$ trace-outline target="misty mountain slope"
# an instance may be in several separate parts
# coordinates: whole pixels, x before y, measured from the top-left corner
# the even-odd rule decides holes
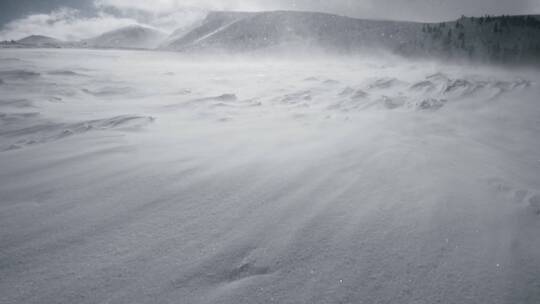
[[[417,23],[363,20],[322,13],[276,11],[263,13],[230,15],[230,13],[215,12],[198,28],[189,33],[181,39],[173,43],[175,50],[208,50],[217,49],[233,51],[248,51],[290,43],[299,43],[344,52],[349,52],[365,48],[383,47],[389,49],[393,49],[412,38],[420,27]],[[222,20],[234,20],[228,23]]]
[[[235,12],[210,12],[205,19],[193,25],[193,28],[187,29],[180,29],[174,32],[169,39],[170,40],[168,44],[163,46],[163,48],[176,50],[185,48],[186,45],[191,45],[196,44],[208,37],[214,35],[235,23],[243,19],[248,18],[256,14],[257,13]]]
[[[260,52],[279,54],[285,52],[291,54],[321,51],[344,54],[372,54],[380,52],[392,53],[409,58],[424,58],[468,62],[476,62],[502,64],[539,65],[540,59],[540,20],[538,16],[503,16],[463,17],[455,21],[436,23],[421,23],[359,19],[323,13],[293,11],[247,12],[234,12],[217,11],[209,12],[206,16],[167,35],[154,29],[140,26],[132,26],[105,33],[97,37],[79,42],[62,43],[51,38],[39,36],[32,36],[20,41],[4,41],[0,43],[0,48],[51,47],[157,49],[195,53],[226,52],[233,53]]]
[[[455,65],[401,59],[339,56],[281,59],[242,57],[193,57],[179,53],[123,50],[0,50],[0,303],[50,304],[143,303],[236,304],[421,303],[478,304],[540,303],[540,161],[540,106],[540,74],[537,70]]]
[[[198,21],[196,21],[188,25],[179,28],[175,30],[162,42],[158,48],[161,49],[167,49],[172,44],[183,37],[188,33],[201,26],[206,19],[201,19]]]
[[[45,36],[37,35],[32,35],[16,41],[16,43],[21,44],[26,46],[37,47],[60,47],[66,43],[62,41],[54,38]]]
[[[165,48],[182,51],[195,52],[225,51],[230,52],[247,52],[258,50],[272,49],[281,46],[293,53],[298,51],[290,46],[300,46],[306,49],[318,49],[340,53],[352,53],[385,51],[409,57],[462,60],[480,62],[534,64],[540,63],[540,20],[535,16],[510,16],[471,18],[462,18],[456,21],[431,24],[404,22],[365,20],[321,13],[281,11],[251,13],[213,12],[192,30],[180,38],[172,41]]]
[[[61,48],[69,46],[75,45],[75,43],[70,43],[56,39],[51,37],[40,35],[31,35],[16,41],[12,40],[13,41],[0,41],[0,48]]]
[[[167,35],[164,33],[154,29],[135,25],[126,27],[105,33],[97,37],[83,41],[82,42],[82,46],[101,48],[120,48],[143,49],[152,49],[157,47],[165,40]]]

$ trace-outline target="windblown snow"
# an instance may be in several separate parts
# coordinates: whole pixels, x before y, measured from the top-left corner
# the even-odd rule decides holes
[[[0,303],[539,303],[540,299],[540,109],[538,101],[540,73],[532,70],[508,70],[478,66],[465,67],[395,59],[321,57],[305,59],[197,58],[175,53],[98,50],[4,50],[0,54]]]

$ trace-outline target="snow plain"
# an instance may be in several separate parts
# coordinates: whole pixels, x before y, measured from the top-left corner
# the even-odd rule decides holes
[[[240,58],[200,58],[165,52],[74,50],[1,50],[0,59],[0,303],[460,303],[540,303],[540,74],[536,71],[404,61],[397,58],[374,59],[323,57],[302,59]]]

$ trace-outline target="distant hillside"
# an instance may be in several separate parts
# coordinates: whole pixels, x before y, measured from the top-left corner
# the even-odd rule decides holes
[[[453,22],[422,24],[424,23],[366,20],[321,13],[281,11],[258,13],[214,12],[209,14],[206,19],[189,31],[168,40],[168,44],[161,46],[166,49],[188,52],[226,51],[231,52],[247,52],[280,46],[299,45],[306,47],[320,48],[327,51],[342,53],[353,53],[365,50],[381,49],[409,57],[430,57],[448,59],[469,59],[474,61],[520,63],[540,63],[540,19],[536,16],[511,16],[468,18],[464,17]]]
[[[81,45],[86,47],[107,48],[118,48],[141,49],[153,49],[159,46],[167,36],[166,34],[154,29],[141,26],[129,26],[123,28],[108,32],[94,38],[83,41]]]
[[[69,47],[73,46],[73,43],[67,42],[50,37],[41,35],[33,35],[25,37],[19,40],[4,41],[0,42],[0,48],[60,48]]]
[[[453,59],[466,58],[476,61],[507,63],[527,63],[540,64],[540,18],[536,16],[501,16],[497,17],[487,16],[478,18],[470,17],[463,17],[457,21],[422,25],[421,32],[417,34],[416,39],[412,39],[407,43],[401,45],[397,52],[406,55],[423,57],[428,56]]]
[[[232,51],[249,51],[282,45],[295,44],[315,46],[330,50],[342,52],[352,52],[363,48],[382,47],[391,49],[399,46],[421,29],[421,25],[415,23],[401,22],[363,20],[321,13],[281,11],[276,12],[250,13],[216,12],[210,13],[202,24],[182,37],[170,43],[166,48],[182,51],[201,51],[217,49]]]
[[[163,45],[163,48],[174,50],[185,50],[190,47],[192,48],[196,46],[200,43],[204,43],[207,38],[213,37],[228,27],[244,19],[245,19],[258,14],[254,13],[232,12],[210,12],[204,20],[195,24],[192,28],[184,29],[180,29],[174,32],[168,40],[168,44]]]
[[[449,60],[470,60],[476,62],[522,64],[540,65],[540,16],[463,17],[455,21],[439,23],[422,23],[358,19],[322,13],[290,11],[274,11],[272,12],[211,12],[203,19],[177,30],[168,36],[161,32],[151,28],[140,26],[131,26],[105,33],[97,37],[79,42],[64,42],[45,36],[30,36],[21,40],[0,42],[0,47],[65,47],[98,48],[159,49],[196,53],[227,52],[238,53],[282,50],[303,54],[306,50],[315,49],[334,53],[349,54],[384,51],[413,58],[433,58]]]
[[[64,43],[64,42],[57,39],[46,36],[38,35],[32,35],[16,41],[19,44],[36,47],[61,47]]]

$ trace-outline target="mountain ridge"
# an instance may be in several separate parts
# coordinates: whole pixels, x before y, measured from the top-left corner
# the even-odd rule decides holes
[[[87,46],[101,48],[116,48],[139,49],[150,49],[157,48],[162,41],[167,37],[167,34],[155,29],[149,27],[138,25],[132,25],[124,27],[115,30],[109,31],[91,39],[84,40],[81,42]]]
[[[1,46],[8,47],[62,47],[152,49],[193,53],[210,53],[214,52],[237,53],[245,53],[281,49],[291,52],[304,52],[308,50],[321,50],[325,52],[345,54],[379,51],[384,51],[407,57],[468,60],[478,62],[499,63],[538,64],[540,60],[540,16],[536,15],[465,17],[452,21],[433,23],[405,21],[363,19],[316,12],[285,11],[247,12],[211,11],[204,18],[188,26],[179,29],[168,35],[151,28],[137,25],[122,28],[79,42],[63,42],[47,37],[51,43],[33,43],[3,42]],[[290,46],[300,46],[299,51]]]
[[[538,15],[463,17],[454,21],[437,23],[360,19],[316,12],[274,11],[247,14],[243,12],[211,12],[200,26],[162,48],[168,50],[196,53],[218,51],[236,53],[252,52],[282,45],[285,49],[293,43],[303,45],[305,49],[320,49],[327,52],[352,54],[364,51],[381,50],[408,57],[436,58],[453,60],[457,59],[483,62],[533,64],[540,62],[540,19]]]

